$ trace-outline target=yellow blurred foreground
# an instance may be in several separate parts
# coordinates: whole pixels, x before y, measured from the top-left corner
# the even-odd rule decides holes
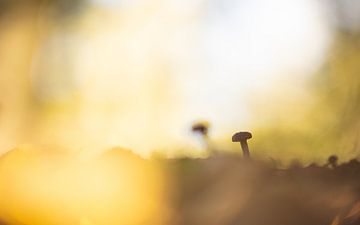
[[[127,151],[120,149],[113,149],[98,157],[90,159],[83,159],[60,150],[52,151],[35,149],[34,147],[25,146],[9,152],[0,159],[0,207],[1,217],[6,223],[13,224],[44,225],[63,224],[70,225],[74,224],[85,225],[95,224],[112,225],[163,224],[167,214],[165,210],[164,180],[164,176],[157,165],[153,162],[141,158]]]

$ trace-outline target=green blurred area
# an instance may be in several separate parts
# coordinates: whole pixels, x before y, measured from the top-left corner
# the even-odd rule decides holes
[[[294,107],[300,107],[302,114],[298,115],[289,113],[285,114],[271,122],[269,126],[257,128],[254,132],[256,135],[253,145],[256,153],[287,160],[297,158],[304,162],[319,161],[323,163],[330,154],[337,154],[343,162],[351,158],[358,157],[360,148],[359,143],[360,138],[359,134],[360,128],[359,124],[360,106],[360,38],[358,34],[338,32],[336,39],[331,48],[326,61],[321,70],[316,73],[312,78],[307,81],[311,99],[308,99],[303,102],[293,102]],[[288,121],[293,117],[298,117],[295,121]],[[289,107],[288,105],[283,108]]]

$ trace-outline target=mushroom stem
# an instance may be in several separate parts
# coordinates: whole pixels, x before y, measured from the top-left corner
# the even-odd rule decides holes
[[[246,140],[244,140],[240,142],[243,153],[243,156],[246,158],[250,158],[250,154],[248,145]]]
[[[250,158],[250,154],[249,149],[247,142],[248,139],[252,138],[252,134],[249,132],[237,132],[239,133],[235,133],[232,137],[232,141],[235,142],[240,142],[243,153],[244,158]]]

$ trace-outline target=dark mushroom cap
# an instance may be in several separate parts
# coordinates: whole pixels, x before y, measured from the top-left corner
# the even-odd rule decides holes
[[[235,133],[232,137],[232,142],[238,142],[252,138],[252,134],[249,132],[237,132],[239,133]]]

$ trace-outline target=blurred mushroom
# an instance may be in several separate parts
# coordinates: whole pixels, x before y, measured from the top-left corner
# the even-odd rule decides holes
[[[205,137],[207,137],[208,134],[209,124],[208,122],[203,121],[201,122],[197,122],[192,125],[192,130],[194,133],[198,133]]]
[[[205,145],[207,150],[210,151],[211,151],[210,147],[208,133],[210,124],[206,121],[198,121],[200,122],[195,122],[192,126],[191,130],[193,133],[201,135],[202,141],[203,141]]]

